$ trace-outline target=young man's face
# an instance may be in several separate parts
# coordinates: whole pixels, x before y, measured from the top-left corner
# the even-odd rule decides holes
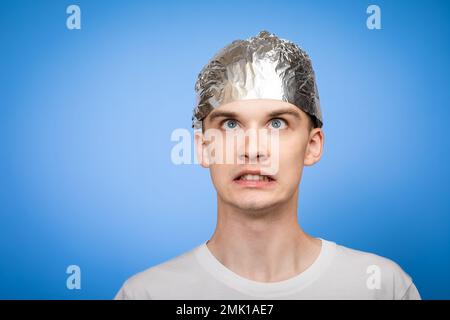
[[[287,102],[269,99],[253,99],[236,101],[222,105],[211,112],[203,121],[204,133],[196,133],[197,156],[202,166],[209,168],[213,183],[220,198],[228,204],[247,211],[256,211],[264,209],[269,209],[296,196],[304,165],[311,165],[320,160],[323,147],[323,131],[319,128],[312,128],[312,122],[308,115],[297,107]],[[221,143],[217,143],[217,134],[221,135]],[[219,152],[222,160],[217,161]],[[215,156],[216,164],[211,160]]]

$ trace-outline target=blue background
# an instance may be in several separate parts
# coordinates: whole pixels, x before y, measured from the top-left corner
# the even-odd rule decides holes
[[[382,30],[369,30],[366,26],[368,1],[257,1],[7,1],[0,5],[0,173],[0,298],[54,298],[71,299],[112,298],[126,278],[137,272],[180,254],[209,239],[215,227],[217,199],[207,171],[196,165],[173,165],[170,158],[172,131],[177,128],[190,129],[195,98],[193,88],[198,72],[217,50],[235,39],[246,39],[264,29],[296,42],[310,54],[316,71],[325,125],[325,152],[320,164],[306,168],[300,189],[299,219],[306,232],[353,248],[373,252],[396,261],[413,279],[424,299],[450,298],[450,203],[448,190],[450,153],[449,142],[449,64],[450,12],[447,1],[373,1],[381,7]],[[79,265],[82,273],[81,290],[67,290],[65,269],[72,264]],[[66,9],[72,3],[81,7],[81,30],[68,30]]]

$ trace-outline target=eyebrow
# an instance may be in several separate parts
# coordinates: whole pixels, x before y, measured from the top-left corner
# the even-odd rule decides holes
[[[217,111],[211,112],[209,116],[210,122],[212,122],[217,118],[223,117],[226,118],[238,118],[238,114],[234,112],[228,111],[219,111],[221,110]]]
[[[210,115],[209,116],[211,122],[212,122],[217,118],[223,117],[226,118],[238,118],[239,116],[236,112],[228,111],[224,111],[218,110],[213,112],[212,111]],[[293,116],[298,119],[302,119],[301,118],[300,114],[296,111],[291,109],[292,108],[288,108],[286,109],[282,109],[273,111],[268,114],[268,117],[277,117],[283,115],[289,115]]]
[[[299,112],[296,111],[289,108],[287,109],[282,109],[271,112],[268,116],[271,117],[275,117],[283,115],[289,115],[293,116],[298,119],[300,120],[301,118]]]

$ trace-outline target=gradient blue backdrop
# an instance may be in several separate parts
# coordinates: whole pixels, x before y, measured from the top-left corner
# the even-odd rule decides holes
[[[257,1],[4,1],[0,7],[0,215],[0,298],[56,298],[69,299],[113,297],[125,279],[137,272],[182,253],[207,240],[215,228],[217,199],[207,171],[195,165],[172,165],[170,152],[175,143],[169,139],[174,128],[190,128],[192,108],[195,102],[193,87],[198,72],[218,49],[235,39],[249,37],[264,29],[294,41],[310,53],[315,67],[325,122],[325,152],[320,164],[306,168],[301,185],[299,219],[306,232],[350,247],[380,254],[396,261],[411,275],[424,298],[450,298],[449,137],[449,64],[450,13],[448,1]],[[382,30],[371,31],[366,28],[366,7],[374,2],[382,9]],[[72,264],[80,265],[82,273],[82,290],[66,289],[66,267]],[[82,30],[66,29],[66,6],[77,3],[81,8]]]

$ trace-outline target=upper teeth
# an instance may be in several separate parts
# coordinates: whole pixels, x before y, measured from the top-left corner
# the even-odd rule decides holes
[[[241,180],[260,181],[269,181],[269,178],[266,176],[257,175],[245,174],[240,177]]]

